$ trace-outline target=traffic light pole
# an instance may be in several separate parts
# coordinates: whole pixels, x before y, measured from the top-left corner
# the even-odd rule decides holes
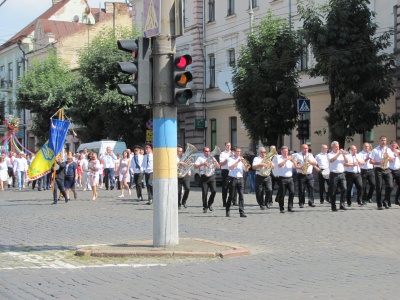
[[[178,225],[178,205],[177,201],[178,197],[177,168],[177,109],[174,103],[173,95],[174,85],[172,76],[173,72],[173,53],[175,53],[175,39],[171,37],[171,27],[170,12],[173,8],[174,0],[163,0],[161,11],[161,34],[153,38],[153,50],[152,54],[153,58],[153,147],[154,159],[153,182],[153,245],[157,247],[164,246],[170,246],[179,244]]]

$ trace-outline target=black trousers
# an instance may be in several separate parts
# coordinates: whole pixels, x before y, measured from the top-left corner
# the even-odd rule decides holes
[[[186,175],[186,176],[182,178],[178,178],[178,206],[185,205],[187,201],[189,195],[190,189],[190,177]],[[183,199],[182,197],[182,186],[184,189]]]
[[[376,190],[376,198],[377,206],[381,208],[383,204],[389,205],[390,201],[390,198],[393,187],[393,181],[392,174],[390,169],[385,169],[384,171],[381,167],[377,167],[373,170],[375,170]],[[383,202],[382,201],[382,184],[383,180],[385,183],[385,194]]]
[[[297,173],[298,189],[299,201],[299,205],[304,205],[305,203],[305,192],[306,188],[307,188],[309,199],[309,203],[314,203],[314,179],[313,174],[308,174],[304,175],[300,173]]]
[[[58,196],[57,198],[58,193],[58,189],[59,189],[61,194],[63,195],[64,199],[68,199],[68,198],[65,191],[64,186],[64,180],[62,179],[57,178],[54,180],[54,184],[53,201],[56,202],[57,202]]]
[[[221,170],[222,184],[222,197],[223,205],[226,206],[228,194],[229,186],[229,176],[228,178],[229,170],[227,169],[223,169]]]
[[[153,200],[153,173],[145,173],[146,186],[148,194],[148,200]]]
[[[346,199],[348,204],[350,205],[351,203],[351,192],[353,184],[356,186],[357,192],[357,203],[361,203],[361,202],[363,198],[362,178],[361,173],[347,172],[345,172],[346,179],[347,185],[347,190]]]
[[[207,208],[213,204],[216,193],[216,186],[215,175],[208,177],[205,175],[201,175],[202,191],[202,196],[203,208]],[[208,189],[210,189],[211,193],[209,198],[207,202],[207,199]]]
[[[294,184],[293,177],[279,177],[278,180],[279,191],[278,192],[280,196],[279,198],[279,202],[280,210],[284,210],[284,198],[286,194],[287,190],[289,194],[288,203],[288,208],[292,208],[293,206],[294,192],[295,187]]]
[[[322,168],[320,172],[318,172],[319,196],[320,196],[320,202],[323,203],[325,199],[326,200],[329,201],[329,193],[325,191],[325,184],[326,182],[329,188],[329,179],[327,179],[323,176],[322,172],[323,170]],[[325,194],[325,198],[324,196]]]
[[[341,193],[340,202],[340,206],[344,206],[345,204],[345,200],[347,191],[347,187],[345,173],[338,173],[330,172],[329,179],[330,184],[329,185],[329,192],[331,204],[331,209],[336,209],[336,191],[338,186],[340,187]]]
[[[372,198],[376,185],[374,170],[375,169],[361,169],[361,173],[363,189],[363,201],[366,201],[372,199]],[[369,190],[367,194],[367,191],[367,182],[369,186]]]
[[[226,212],[230,211],[230,207],[232,203],[233,196],[235,193],[239,195],[239,212],[240,214],[244,214],[244,200],[243,196],[244,184],[244,179],[242,178],[238,178],[230,177],[229,194],[228,200],[226,204]]]
[[[15,182],[16,178],[14,174],[13,167],[8,167],[8,176],[12,178],[12,186],[15,187]]]
[[[141,173],[134,173],[133,175],[135,187],[137,196],[139,200],[142,200],[142,186],[143,174]]]
[[[274,189],[276,183],[278,186],[278,190],[275,198],[275,202],[279,202],[280,197],[281,197],[280,193],[279,184],[279,177],[274,176],[271,171],[270,177],[271,175],[272,188],[272,192],[270,196],[270,198],[268,202],[271,203],[273,202],[272,199]]]
[[[272,194],[272,181],[271,176],[264,176],[266,177],[257,174],[256,177],[255,182],[255,186],[256,198],[258,203],[260,207],[265,206],[267,206]]]
[[[396,182],[397,186],[397,190],[395,196],[395,203],[397,204],[399,202],[400,190],[400,170],[391,170],[392,172],[392,176],[394,181]]]

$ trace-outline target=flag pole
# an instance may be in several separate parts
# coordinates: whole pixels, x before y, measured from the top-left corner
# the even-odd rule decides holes
[[[54,181],[55,183],[56,169],[54,164],[53,168],[54,168],[52,176],[52,191],[54,195]],[[58,114],[58,119],[61,120],[62,120],[63,116],[63,109],[59,109]],[[60,154],[56,154],[56,158],[55,162],[56,164],[57,156]],[[53,114],[52,118],[54,116]]]

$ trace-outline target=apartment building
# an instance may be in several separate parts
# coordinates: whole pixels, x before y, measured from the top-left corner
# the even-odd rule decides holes
[[[188,142],[194,145],[199,149],[206,145],[212,148],[216,145],[222,148],[226,141],[231,141],[232,145],[240,146],[245,149],[256,146],[248,137],[246,129],[235,109],[234,100],[230,92],[232,87],[229,81],[232,68],[236,63],[239,53],[240,46],[246,43],[246,38],[252,30],[256,30],[257,23],[270,9],[273,14],[292,21],[295,29],[300,28],[302,23],[297,12],[297,0],[224,0],[220,1],[210,0],[184,0],[184,20],[185,34],[177,39],[176,51],[180,54],[190,53],[194,59],[191,69],[194,79],[192,84],[193,98],[187,107],[179,107],[178,114],[178,141],[181,145]],[[328,132],[322,135],[314,134],[317,130],[328,129],[324,118],[326,114],[325,110],[330,100],[328,89],[321,78],[311,78],[306,73],[307,69],[313,65],[313,57],[311,52],[304,54],[298,67],[302,70],[300,81],[300,88],[310,101],[311,105],[309,114],[303,116],[310,120],[311,136],[307,142],[312,150],[319,151],[321,144],[329,141]],[[376,21],[379,25],[378,34],[394,26],[396,14],[393,10],[398,0],[370,0],[370,9],[376,12]],[[354,136],[354,144],[360,147],[365,137],[376,145],[380,135],[386,135],[390,139],[399,137],[400,133],[394,125],[382,125],[375,128],[364,137],[360,135]],[[143,24],[143,1],[132,0],[134,23]],[[300,150],[300,142],[296,136],[296,128],[291,135],[282,137],[281,143],[294,150]],[[391,114],[396,110],[395,95],[382,107],[382,111]],[[392,48],[387,50],[392,53],[397,43],[393,43]],[[320,4],[327,0],[318,0]],[[260,108],[254,107],[255,111]]]

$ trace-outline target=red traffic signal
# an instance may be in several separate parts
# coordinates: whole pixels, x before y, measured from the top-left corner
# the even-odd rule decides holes
[[[185,55],[177,56],[174,59],[174,86],[175,84],[174,93],[175,105],[186,105],[191,97],[192,99],[193,94],[192,90],[186,85],[194,79],[191,72],[186,70],[186,67],[192,64],[192,57],[188,54]]]

